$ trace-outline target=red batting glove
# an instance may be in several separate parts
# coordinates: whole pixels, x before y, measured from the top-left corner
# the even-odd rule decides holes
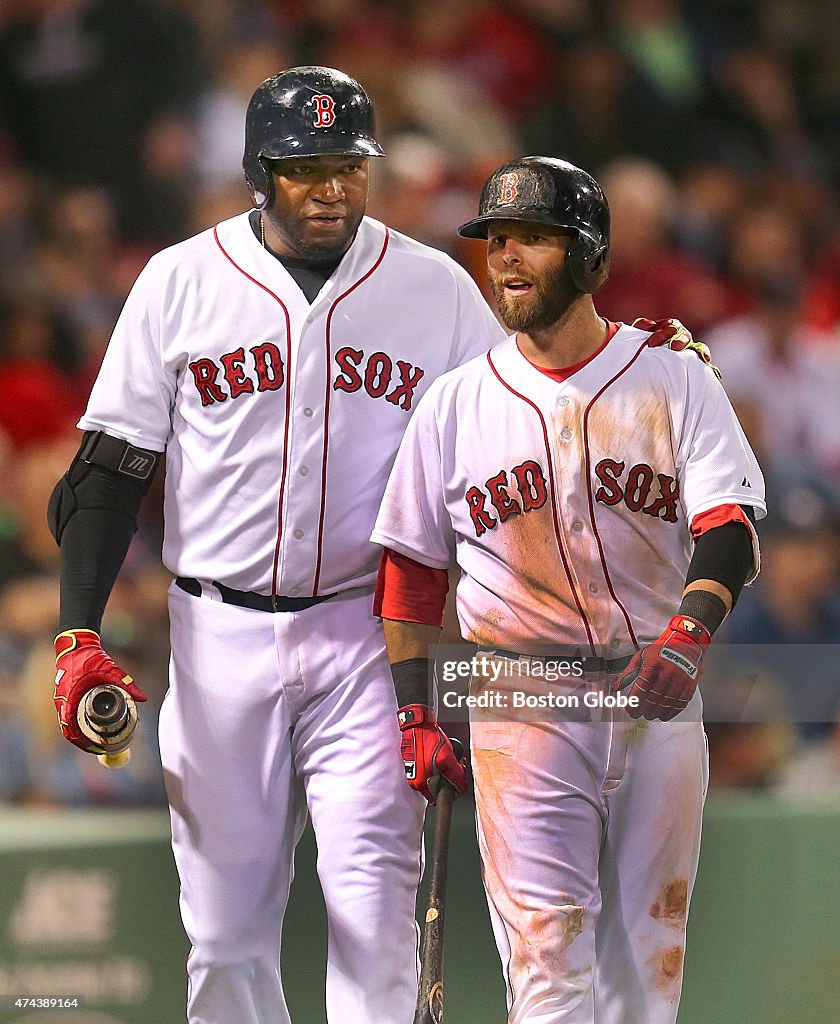
[[[662,635],[654,642],[637,653],[615,685],[618,691],[632,685],[628,696],[639,698],[639,705],[628,709],[630,718],[669,721],[686,708],[696,690],[702,670],[703,648],[711,642],[711,636],[707,628],[695,619],[678,614],[672,618]]]
[[[411,704],[398,709],[398,720],[402,733],[401,748],[407,781],[412,788],[423,794],[430,804],[435,804],[437,795],[445,779],[461,794],[467,789],[466,759],[459,761],[456,757],[449,738],[438,726],[434,709],[422,704]]]
[[[126,673],[103,651],[99,635],[95,631],[87,629],[72,629],[60,633],[55,639],[56,669],[54,700],[61,729],[66,739],[86,752],[100,753],[104,750],[94,744],[80,731],[77,720],[78,708],[85,695],[97,686],[106,684],[115,685],[123,689],[137,702],[145,702],[148,698]]]
[[[648,347],[667,347],[674,351],[691,350],[708,365],[720,380],[721,374],[719,370],[711,361],[711,354],[707,345],[699,341],[695,341],[690,331],[677,319],[662,319],[654,321],[646,318],[638,318],[632,322],[632,326],[651,333],[647,341]]]
[[[690,331],[677,319],[672,318],[656,320],[644,318],[638,318],[633,321],[632,326],[652,333],[646,342],[649,347],[659,347],[666,346],[676,351],[680,351],[689,346],[694,340]]]

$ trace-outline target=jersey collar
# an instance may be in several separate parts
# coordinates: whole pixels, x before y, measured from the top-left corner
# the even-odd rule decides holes
[[[293,302],[296,306],[299,300],[305,310],[314,309],[336,297],[346,287],[364,274],[380,253],[385,237],[385,225],[368,217],[363,218],[353,242],[331,278],[327,281],[310,307],[298,286],[279,261],[261,245],[251,229],[248,211],[217,224],[218,237],[226,252],[242,270],[269,289],[294,296]]]
[[[509,336],[490,351],[490,357],[497,373],[508,385],[518,392],[527,395],[539,404],[552,405],[560,394],[570,388],[590,389],[602,376],[601,367],[604,360],[611,360],[618,346],[630,356],[634,352],[643,333],[620,322],[603,347],[578,367],[575,372],[561,383],[553,379],[532,363],[522,354],[518,347],[515,334]]]

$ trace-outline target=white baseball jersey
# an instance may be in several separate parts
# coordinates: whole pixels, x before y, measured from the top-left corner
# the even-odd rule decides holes
[[[599,656],[655,640],[679,604],[691,553],[690,524],[696,515],[727,502],[753,506],[758,517],[765,515],[762,474],[714,371],[692,352],[647,347],[648,333],[624,324],[598,354],[561,384],[544,374],[521,355],[514,336],[437,381],[417,411],[398,455],[371,539],[432,567],[445,568],[455,556],[463,572],[456,597],[463,637],[487,646],[527,643],[587,644]]]
[[[397,446],[422,394],[439,374],[485,349],[504,333],[467,273],[447,256],[365,217],[351,248],[312,304],[276,258],[260,246],[244,213],[154,256],[137,280],[116,327],[80,428],[104,431],[147,449],[167,452],[163,562],[176,575],[221,582],[235,589],[295,597],[328,593],[370,583],[375,579],[379,552],[367,541]]]

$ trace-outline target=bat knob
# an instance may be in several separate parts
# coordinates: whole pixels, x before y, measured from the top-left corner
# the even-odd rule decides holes
[[[119,770],[129,763],[131,752],[130,747],[114,754],[102,754],[98,755],[98,760],[106,769],[113,770]]]
[[[105,683],[90,690],[79,704],[77,720],[81,732],[108,758],[115,758],[129,747],[138,724],[138,713],[133,698],[120,687]],[[121,767],[123,764],[109,764],[108,767]]]

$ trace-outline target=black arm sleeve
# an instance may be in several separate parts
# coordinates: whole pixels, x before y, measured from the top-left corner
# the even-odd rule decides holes
[[[731,522],[704,532],[697,540],[686,578],[686,585],[701,579],[711,579],[726,587],[732,595],[734,605],[753,567],[753,557],[752,538],[748,529],[743,523]]]
[[[136,512],[134,518],[124,512],[108,509],[80,509],[73,514],[63,531],[61,545],[60,621],[59,631],[75,628],[87,628],[99,632],[106,604],[137,527]],[[94,470],[95,475],[108,476],[107,470]],[[126,487],[131,486],[117,478],[118,486]]]
[[[67,473],[57,484],[50,499],[48,514],[49,525],[61,549],[60,629],[87,628],[99,631],[106,603],[137,526],[137,515],[142,499],[149,487],[160,455],[130,446],[106,435],[86,434],[81,447]],[[145,459],[148,465],[141,465],[142,478],[137,476],[137,465]],[[107,466],[94,464],[89,458],[107,462]],[[105,446],[96,450],[103,437]]]
[[[708,579],[719,583],[727,589],[732,596],[733,608],[753,566],[753,556],[752,538],[748,529],[743,523],[731,522],[707,531],[698,538],[686,577],[686,586],[699,580]],[[712,635],[726,615],[725,603],[714,595],[698,590],[690,593],[684,597],[679,612],[693,617],[704,624]]]

